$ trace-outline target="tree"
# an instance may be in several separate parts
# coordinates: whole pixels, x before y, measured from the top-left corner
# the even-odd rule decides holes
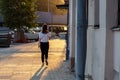
[[[34,19],[38,16],[35,15],[36,10],[35,7],[35,0],[0,0],[1,13],[3,17],[5,25],[4,23],[4,25],[9,27],[13,29],[14,29],[16,28],[18,32],[17,35],[18,35],[17,39],[20,40],[22,40],[24,43],[23,38],[24,40],[23,36],[19,36],[21,35],[20,33],[25,25],[26,26],[29,28],[34,27],[37,25],[34,20],[36,20]]]

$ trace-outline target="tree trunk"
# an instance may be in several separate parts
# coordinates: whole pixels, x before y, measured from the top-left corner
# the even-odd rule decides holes
[[[28,41],[25,35],[24,36],[24,31],[22,30],[18,30],[15,35],[15,37],[14,42],[21,43],[27,43]]]

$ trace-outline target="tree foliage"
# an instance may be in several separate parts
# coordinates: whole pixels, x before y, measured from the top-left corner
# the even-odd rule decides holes
[[[35,4],[35,0],[0,0],[1,13],[3,17],[5,25],[11,28],[23,29],[22,28],[24,27],[22,26],[32,27],[36,25],[35,21],[34,21],[36,17],[35,13],[36,11],[35,6],[34,2]]]

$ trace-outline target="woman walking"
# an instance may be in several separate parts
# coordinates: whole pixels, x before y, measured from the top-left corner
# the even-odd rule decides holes
[[[41,51],[42,54],[41,54],[41,60],[43,65],[44,65],[44,60],[45,60],[47,66],[48,65],[48,51],[49,51],[49,40],[51,36],[51,34],[48,32],[47,25],[43,25],[43,27],[42,27],[42,32],[39,33],[39,43],[38,43],[40,47]],[[45,58],[45,59],[44,59]]]

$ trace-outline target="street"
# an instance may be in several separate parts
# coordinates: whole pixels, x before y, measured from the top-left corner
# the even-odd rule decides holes
[[[61,39],[52,39],[54,40],[50,40],[50,46],[48,58],[48,66],[44,65],[45,66],[42,66],[41,61],[41,53],[39,48],[38,47],[38,42],[24,43],[14,43],[8,48],[0,48],[0,80],[75,80],[75,75],[69,71],[68,65],[69,67],[69,62],[63,62],[63,61],[65,58],[65,51],[66,45],[65,40]]]

